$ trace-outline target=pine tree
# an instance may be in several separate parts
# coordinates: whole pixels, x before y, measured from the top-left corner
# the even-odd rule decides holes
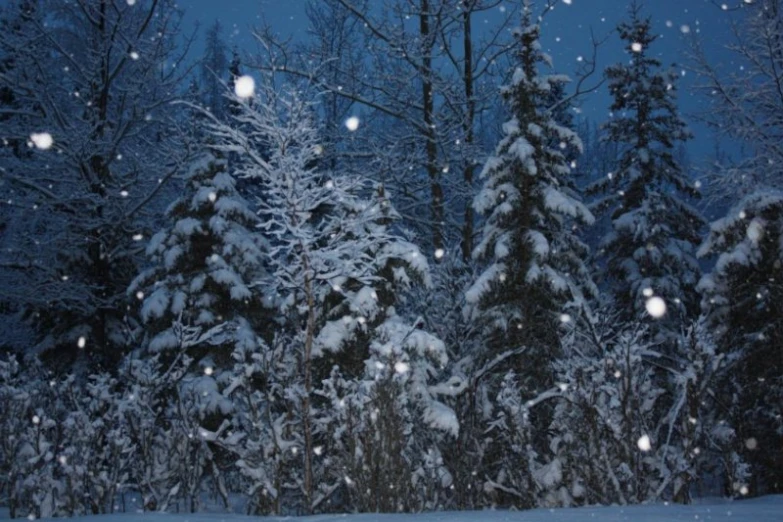
[[[750,491],[754,494],[766,491],[781,491],[783,485],[781,440],[783,405],[783,292],[780,285],[783,229],[783,193],[779,190],[758,190],[739,201],[729,212],[727,216],[712,223],[709,235],[699,250],[701,256],[718,256],[712,271],[701,279],[699,286],[703,297],[702,304],[708,323],[715,331],[720,351],[732,362],[725,374],[721,394],[731,414],[731,421],[738,431],[741,440],[747,443],[742,453],[746,460],[752,464],[753,480]]]
[[[676,145],[688,139],[690,134],[676,108],[674,71],[661,71],[661,62],[652,55],[652,44],[659,38],[652,30],[650,19],[642,17],[640,5],[635,2],[630,7],[630,19],[618,25],[618,32],[631,58],[630,64],[618,64],[605,69],[612,101],[611,109],[613,116],[605,126],[607,140],[622,145],[616,170],[592,186],[590,190],[606,194],[595,206],[601,213],[608,212],[612,221],[612,230],[603,238],[601,247],[616,304],[624,320],[651,319],[646,310],[648,299],[654,295],[664,300],[668,310],[668,318],[654,322],[656,332],[661,329],[677,334],[685,318],[692,317],[697,308],[695,289],[700,269],[694,255],[694,246],[698,244],[702,218],[686,201],[698,194],[683,167],[675,159]]]
[[[182,349],[188,338],[202,338],[202,343],[189,342],[188,356],[216,377],[231,366],[231,352],[251,334],[255,326],[263,326],[262,294],[252,286],[264,277],[265,249],[262,238],[253,230],[259,219],[237,192],[235,179],[226,171],[226,163],[211,153],[206,153],[192,165],[186,180],[185,193],[167,209],[168,226],[153,236],[147,247],[147,253],[154,265],[135,279],[128,292],[141,300],[141,316],[152,335],[147,348],[153,353],[177,351]]]
[[[571,168],[562,151],[570,146],[581,149],[581,142],[574,132],[557,124],[550,116],[546,104],[552,86],[569,81],[564,75],[539,75],[538,66],[548,62],[538,43],[539,26],[532,23],[532,7],[528,1],[525,8],[524,27],[515,31],[518,42],[518,62],[511,84],[501,89],[513,116],[504,126],[504,137],[480,174],[485,184],[474,200],[474,208],[486,216],[481,238],[475,256],[486,261],[487,266],[467,293],[468,303],[475,305],[480,316],[489,322],[491,331],[490,343],[495,353],[523,346],[533,347],[541,361],[550,360],[557,352],[557,325],[570,305],[578,305],[582,297],[593,290],[584,261],[585,248],[572,231],[573,222],[592,223],[592,215],[579,201],[570,178]]]
[[[234,178],[226,171],[226,163],[211,153],[205,153],[192,167],[186,178],[184,194],[167,209],[169,224],[152,237],[146,250],[154,265],[135,279],[128,292],[141,301],[140,315],[150,336],[142,356],[153,359],[150,371],[158,371],[158,388],[147,391],[151,400],[161,401],[169,427],[165,432],[154,421],[148,429],[157,434],[167,449],[171,466],[160,470],[161,484],[169,486],[174,493],[163,497],[155,486],[146,490],[147,497],[156,504],[172,502],[178,495],[184,497],[192,512],[198,508],[203,483],[211,473],[216,491],[226,498],[218,468],[229,455],[221,454],[214,441],[227,426],[235,407],[230,398],[235,356],[249,357],[267,347],[257,329],[266,328],[262,293],[252,286],[264,277],[265,248],[260,237],[253,229],[259,220],[236,190]],[[143,425],[144,416],[137,420]]]
[[[517,64],[510,82],[501,91],[512,117],[503,127],[504,137],[482,171],[483,187],[474,200],[474,208],[486,217],[479,242],[473,254],[487,265],[467,293],[468,313],[485,324],[487,329],[486,349],[475,356],[478,369],[484,364],[484,395],[499,408],[496,415],[487,410],[479,414],[508,426],[512,417],[521,414],[513,404],[505,404],[503,398],[515,393],[530,397],[537,395],[553,385],[553,363],[560,351],[558,327],[580,308],[584,299],[595,291],[584,262],[588,251],[572,229],[577,223],[592,224],[593,216],[579,200],[573,186],[571,165],[566,155],[568,150],[581,150],[581,142],[573,131],[557,123],[547,103],[568,77],[539,73],[540,66],[551,64],[539,44],[540,26],[534,22],[532,2],[524,2],[523,28],[515,30]],[[492,490],[500,493],[495,502],[529,504],[531,497],[515,488],[528,488],[530,481],[504,484],[503,464],[491,466],[484,471],[493,481]],[[545,421],[533,413],[526,444],[542,445]],[[501,444],[492,448],[485,457],[500,462],[514,452]],[[533,469],[534,463],[528,462],[521,467]],[[500,391],[516,385],[516,391]],[[506,438],[507,445],[515,444],[514,440]]]
[[[708,326],[714,329],[718,351],[730,361],[720,391],[721,403],[729,406],[729,419],[738,432],[742,457],[752,465],[752,480],[748,487],[751,494],[783,491],[783,351],[781,265],[783,257],[783,152],[779,144],[783,128],[783,100],[780,89],[780,71],[783,67],[783,2],[779,0],[762,0],[743,4],[743,20],[737,25],[736,40],[728,48],[746,72],[738,75],[723,74],[702,54],[697,54],[701,85],[713,104],[707,119],[719,135],[743,146],[747,153],[732,162],[716,163],[710,182],[711,194],[716,201],[731,205],[725,216],[711,223],[709,234],[699,250],[700,255],[716,258],[715,266],[699,283]]]

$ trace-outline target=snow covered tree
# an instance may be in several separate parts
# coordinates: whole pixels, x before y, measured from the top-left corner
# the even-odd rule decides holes
[[[675,95],[675,72],[661,70],[661,62],[653,56],[652,45],[659,36],[652,31],[650,19],[642,17],[640,4],[633,2],[630,8],[630,19],[618,25],[618,34],[625,44],[631,63],[611,66],[605,72],[613,102],[611,106],[612,117],[605,125],[607,140],[621,145],[616,170],[591,186],[590,191],[606,194],[594,206],[601,213],[609,213],[613,229],[602,239],[600,252],[607,263],[608,276],[618,309],[623,312],[622,320],[652,320],[646,309],[648,299],[654,295],[665,302],[668,312],[666,318],[658,318],[652,323],[654,335],[662,330],[677,335],[686,319],[694,316],[697,309],[696,285],[700,272],[694,251],[700,239],[698,232],[703,223],[699,213],[686,202],[698,194],[683,167],[675,159],[675,146],[691,136],[677,111]]]
[[[184,194],[169,207],[166,214],[170,223],[150,240],[147,251],[154,265],[135,279],[128,292],[141,300],[140,314],[150,338],[144,349],[149,356],[157,354],[163,364],[180,365],[181,379],[170,383],[170,387],[160,392],[171,397],[165,413],[171,425],[172,437],[186,443],[172,447],[179,464],[173,472],[179,494],[187,499],[191,511],[197,510],[203,482],[210,472],[216,480],[217,491],[221,492],[221,479],[215,476],[218,463],[212,433],[221,430],[233,408],[226,389],[233,383],[235,352],[254,352],[266,346],[257,331],[267,327],[262,292],[252,287],[265,277],[264,265],[267,253],[260,235],[253,229],[258,223],[257,217],[237,191],[235,179],[226,170],[226,162],[207,151],[192,167],[185,179]]]
[[[703,90],[709,94],[713,105],[706,119],[721,137],[743,145],[745,154],[731,161],[717,164],[709,182],[715,200],[732,205],[725,216],[711,224],[709,233],[698,254],[717,258],[712,271],[701,280],[702,306],[710,326],[714,328],[718,350],[730,360],[721,396],[731,409],[730,420],[744,444],[743,458],[752,465],[751,494],[783,491],[783,380],[781,301],[781,271],[783,224],[783,153],[780,146],[780,136],[783,131],[783,97],[780,90],[780,71],[783,67],[783,3],[779,0],[764,0],[743,5],[741,22],[736,25],[734,42],[728,47],[744,71],[740,74],[724,73],[699,50],[696,56]]]
[[[17,29],[0,33],[0,53],[14,61],[0,77],[0,90],[13,100],[14,107],[3,124],[2,179],[11,192],[13,218],[4,233],[10,246],[0,253],[0,299],[22,313],[36,329],[36,338],[23,349],[47,351],[63,366],[82,353],[90,354],[90,364],[115,365],[128,343],[125,289],[136,271],[140,250],[134,237],[147,235],[157,197],[178,170],[189,149],[179,141],[169,102],[177,95],[184,70],[165,65],[182,58],[176,42],[179,15],[172,0],[130,3],[121,0],[79,0],[72,2],[44,0],[19,2],[22,14],[13,23]]]
[[[148,348],[152,353],[181,350],[186,329],[195,329],[212,335],[205,336],[203,345],[192,344],[188,354],[196,359],[196,364],[216,375],[231,366],[231,354],[237,343],[244,340],[247,334],[243,331],[261,323],[263,295],[251,288],[264,276],[265,249],[262,239],[253,229],[258,223],[258,218],[237,191],[235,179],[226,170],[226,163],[211,153],[207,153],[191,165],[190,173],[185,177],[185,193],[169,207],[166,214],[171,223],[152,237],[147,247],[153,266],[138,276],[129,287],[129,294],[141,300],[140,314],[152,335]]]
[[[714,329],[720,351],[731,361],[722,391],[724,402],[731,408],[731,421],[747,445],[744,456],[753,466],[752,492],[780,491],[783,486],[783,477],[779,471],[783,456],[780,447],[783,429],[783,359],[780,352],[783,345],[783,292],[780,285],[783,229],[783,191],[768,189],[757,191],[740,200],[729,212],[727,216],[712,223],[709,235],[698,252],[703,256],[717,256],[712,272],[704,276],[699,284],[703,299],[702,303],[710,326]]]
[[[316,401],[316,392],[336,364],[350,380],[363,377],[373,341],[404,348],[404,338],[387,338],[388,331],[402,321],[394,310],[403,290],[416,281],[428,283],[427,262],[416,247],[393,233],[391,226],[397,216],[382,186],[315,168],[322,149],[313,120],[313,107],[294,94],[276,92],[269,84],[261,83],[251,101],[236,99],[237,111],[230,125],[213,120],[210,131],[220,152],[237,155],[236,172],[258,184],[260,228],[269,243],[269,273],[259,281],[280,319],[277,334],[289,353],[287,365],[298,370],[290,382],[284,383],[283,400],[273,407],[287,411],[289,429],[274,435],[274,442],[286,441],[288,451],[300,462],[299,474],[284,485],[289,491],[274,491],[266,485],[267,494],[286,495],[305,513],[320,509],[320,505],[345,477],[326,467],[322,471],[331,475],[316,477],[320,417],[327,414]],[[429,408],[439,408],[438,403],[417,389],[418,401],[429,405],[420,412],[426,416]],[[260,482],[274,484],[274,480],[260,471],[257,475]],[[422,375],[415,361],[410,361],[412,375]],[[279,385],[275,375],[269,374],[267,387]],[[273,415],[268,420],[280,419]]]
[[[539,68],[550,64],[539,43],[539,25],[535,23],[532,2],[524,2],[523,27],[514,31],[516,42],[516,66],[510,83],[500,90],[513,117],[503,125],[504,136],[479,175],[484,184],[474,201],[475,210],[486,216],[480,239],[473,254],[487,265],[466,294],[469,319],[483,321],[486,326],[486,349],[474,355],[476,368],[489,364],[492,368],[482,385],[490,404],[503,409],[501,384],[518,386],[516,391],[505,393],[534,397],[553,385],[553,363],[560,351],[558,327],[595,290],[584,262],[587,252],[572,228],[579,223],[590,224],[594,218],[577,197],[571,177],[572,169],[565,155],[566,149],[581,150],[581,142],[573,131],[558,124],[553,118],[548,105],[554,86],[568,82],[567,77],[542,73]],[[503,471],[496,464],[512,454],[510,447],[490,444],[492,453],[484,458],[494,462],[482,471],[492,479],[494,490],[511,493],[502,503],[515,502],[516,487],[526,488],[525,484],[502,484]],[[533,434],[526,444],[542,444],[542,416],[529,420]],[[483,407],[484,420],[493,417],[491,410]],[[523,415],[510,405],[513,416]],[[505,415],[506,427],[513,418]]]
[[[558,350],[557,326],[570,301],[574,303],[588,291],[592,290],[583,260],[585,248],[572,232],[572,221],[591,223],[592,215],[578,200],[569,177],[571,169],[559,147],[551,145],[552,141],[581,148],[576,134],[552,121],[544,101],[552,85],[569,81],[564,76],[539,74],[538,67],[548,59],[540,50],[538,40],[539,26],[532,23],[532,6],[526,2],[524,22],[528,25],[514,33],[518,41],[518,64],[510,84],[501,89],[513,116],[504,126],[505,135],[480,174],[485,184],[474,200],[475,209],[486,216],[480,243],[476,246],[476,257],[486,261],[487,266],[467,292],[468,312],[487,321],[491,332],[489,342],[492,354],[524,346],[534,347],[533,358],[550,362]],[[531,373],[532,368],[524,364],[520,373]],[[540,375],[542,366],[537,366],[536,372]]]

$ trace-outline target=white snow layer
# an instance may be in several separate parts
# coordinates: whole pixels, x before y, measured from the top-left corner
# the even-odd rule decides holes
[[[524,511],[494,510],[490,511],[436,512],[416,514],[343,514],[296,517],[297,522],[581,522],[586,521],[619,522],[631,521],[635,522],[724,521],[780,522],[783,511],[783,494],[752,499],[732,501],[717,499],[698,501],[692,505],[660,504],[628,506],[539,509]],[[220,513],[134,513],[71,517],[69,522],[257,522],[259,517]],[[266,522],[278,522],[291,521],[293,517],[268,516],[262,518]],[[0,518],[8,519],[8,509],[3,509],[0,513]]]

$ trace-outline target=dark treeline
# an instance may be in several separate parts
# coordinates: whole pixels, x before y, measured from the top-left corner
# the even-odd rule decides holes
[[[593,59],[572,80],[541,49],[541,21],[550,15],[555,0],[506,0],[503,16],[492,29],[473,27],[498,0],[311,0],[308,38],[299,42],[281,42],[269,28],[256,30],[257,51],[228,48],[217,23],[205,32],[205,51],[198,63],[188,66],[192,38],[180,31],[181,14],[173,0],[11,0],[0,10],[0,500],[13,516],[50,517],[120,510],[118,498],[137,497],[145,510],[200,510],[208,497],[257,515],[547,507],[665,500],[687,503],[696,495],[744,496],[783,492],[783,2],[760,0],[736,8],[736,40],[732,50],[747,72],[725,75],[701,51],[696,40],[689,62],[714,110],[703,117],[721,140],[732,140],[743,152],[687,160],[687,143],[692,137],[677,107],[677,76],[657,58],[657,35],[641,4],[631,1],[625,20],[605,42],[593,44]],[[613,117],[603,124],[581,120],[573,108],[597,89],[609,89]],[[601,46],[622,46],[628,59],[599,72],[594,54]],[[711,224],[700,214],[706,205],[728,210]],[[690,164],[707,165],[703,188]]]

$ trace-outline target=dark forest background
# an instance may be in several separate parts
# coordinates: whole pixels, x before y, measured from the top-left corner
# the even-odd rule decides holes
[[[686,66],[699,78],[695,88],[712,106],[701,118],[728,147],[707,158],[688,157],[691,134],[677,103],[679,74],[655,52],[659,36],[640,2],[629,2],[625,19],[608,38],[595,39],[576,75],[562,76],[538,40],[555,1],[506,0],[497,25],[477,31],[475,22],[502,3],[496,0],[313,0],[307,4],[308,37],[289,42],[260,26],[254,49],[229,48],[218,22],[196,35],[181,31],[182,13],[173,0],[11,0],[0,8],[0,372],[0,500],[15,518],[112,512],[123,495],[137,495],[146,510],[201,509],[208,495],[229,507],[238,496],[249,513],[382,512],[605,504],[780,493],[783,487],[783,176],[783,2],[763,0],[724,6],[736,19],[728,51],[741,66],[728,72],[704,53],[695,34]],[[606,122],[585,119],[578,106],[600,91],[610,96]],[[607,47],[624,49],[626,60],[599,71],[595,56]],[[204,55],[192,60],[194,38],[204,38]]]

